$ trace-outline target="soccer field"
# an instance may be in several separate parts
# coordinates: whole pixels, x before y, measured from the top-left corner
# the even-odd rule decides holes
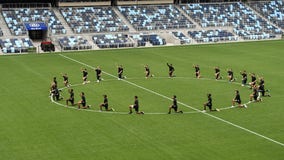
[[[7,160],[31,160],[35,159],[48,160],[52,159],[69,160],[94,159],[183,159],[210,160],[215,159],[238,160],[242,159],[255,160],[281,160],[284,156],[284,105],[283,89],[280,84],[284,81],[283,63],[284,59],[284,41],[263,41],[261,42],[235,43],[208,45],[177,46],[173,47],[124,49],[76,52],[53,54],[0,56],[1,85],[0,118],[0,159]],[[270,89],[271,97],[263,97],[263,102],[249,103],[247,108],[230,108],[235,89],[239,90],[243,103],[249,102],[249,96],[252,92],[249,88],[241,86],[241,76],[239,72],[244,70],[264,77],[266,89]],[[53,77],[56,77],[63,97],[68,98],[67,90],[63,84],[62,73],[67,73],[75,95],[75,102],[79,101],[79,94],[85,91],[87,103],[91,105],[91,110],[76,109],[76,106],[67,108],[64,100],[53,103],[49,96],[49,88]],[[207,101],[206,93],[211,93],[213,100],[213,108],[220,108],[221,112],[210,112],[202,113],[203,103]],[[139,96],[140,110],[144,111],[145,115],[128,114],[130,104],[133,104],[135,95]],[[179,109],[183,110],[183,114],[167,114],[173,94],[177,96]],[[103,94],[108,94],[110,107],[116,108],[114,112],[99,112],[99,104],[103,102]],[[81,68],[88,69],[90,83],[82,86],[82,77]],[[124,68],[124,74],[127,78],[123,80],[117,80],[117,64],[122,64]],[[103,72],[103,81],[97,84],[94,69],[99,65]],[[230,83],[226,80],[228,68],[232,68],[237,81]],[[214,66],[219,66],[224,79],[216,81],[214,77]],[[168,78],[168,71],[167,62],[172,63],[175,68],[175,78]],[[199,64],[201,71],[201,79],[195,79],[193,64]],[[145,79],[144,64],[148,64],[154,77]]]

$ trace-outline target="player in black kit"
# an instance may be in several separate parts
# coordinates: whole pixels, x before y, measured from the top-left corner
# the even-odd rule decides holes
[[[80,95],[81,99],[78,103],[78,109],[82,109],[80,108],[85,109],[86,109],[90,108],[90,106],[86,104],[86,100],[84,92],[80,92],[82,93]]]
[[[233,100],[232,101],[232,107],[231,105],[232,109],[235,105],[236,102],[238,105],[238,107],[242,108],[243,107],[247,108],[247,105],[246,104],[242,104],[241,101],[240,95],[238,90],[235,90],[235,96]]]
[[[169,108],[168,114],[171,114],[171,110],[174,109],[175,113],[182,113],[184,112],[180,110],[179,112],[178,109],[178,108],[176,96],[175,94],[172,99],[173,99],[173,103]]]
[[[83,84],[89,83],[91,81],[87,81],[88,75],[87,69],[85,68],[80,70],[82,70],[83,78],[82,76],[83,82]]]
[[[123,75],[124,69],[122,65],[118,65],[117,70],[118,68],[118,80],[120,80],[126,77],[124,76]]]
[[[73,89],[69,89],[68,91],[70,95],[70,96],[66,101],[66,105],[68,106],[69,105],[68,102],[70,102],[73,107],[74,105],[74,93]]]
[[[262,98],[258,99],[258,86],[256,85],[254,85],[252,89],[253,90],[251,94],[250,95],[250,101],[258,102],[263,100],[261,99]]]
[[[53,84],[56,85],[57,88],[57,83],[58,85],[56,77],[53,77]]]
[[[62,74],[64,86],[66,87],[70,87],[68,75],[65,73],[66,74]]]
[[[251,88],[254,88],[252,87],[256,85],[256,81],[257,79],[255,73],[252,73],[250,74],[251,78],[251,82],[249,84]]]
[[[146,79],[153,76],[150,72],[150,69],[148,65],[147,64],[144,66],[145,70],[145,77]]]
[[[134,104],[129,106],[129,114],[132,114],[133,110],[132,112],[133,108],[134,108],[134,109],[137,115],[138,114],[144,114],[144,112],[143,111],[139,111],[139,105],[138,96],[135,96],[134,99]]]
[[[97,82],[100,82],[102,80],[101,75],[102,75],[102,71],[100,67],[98,65],[97,68],[95,70],[96,74]]]
[[[218,80],[223,78],[220,76],[220,71],[219,67],[214,67],[215,73],[215,79]]]
[[[114,109],[113,108],[109,109],[108,106],[109,108],[108,104],[108,100],[107,95],[103,95],[104,99],[103,103],[101,103],[99,107],[100,107],[100,111],[102,111],[102,107],[104,107],[106,111],[114,111]]]
[[[212,109],[212,98],[210,92],[208,95],[207,93],[207,98],[208,98],[207,102],[205,102],[203,106],[204,106],[204,108],[203,112],[206,112],[206,107],[208,107],[210,111],[219,111],[219,109]]]
[[[228,75],[228,79],[230,83],[231,82],[235,81],[234,75],[232,69],[228,69],[227,71]]]
[[[242,86],[245,86],[247,82],[247,74],[245,70],[239,73],[242,75]]]
[[[200,68],[199,65],[193,65],[193,68],[195,68],[195,77],[199,79],[200,78],[201,78]]]
[[[169,77],[171,77],[169,78],[174,77],[173,73],[175,70],[172,64],[167,63],[167,65],[169,69]]]

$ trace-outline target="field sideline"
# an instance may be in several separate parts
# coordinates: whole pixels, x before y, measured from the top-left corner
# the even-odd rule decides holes
[[[284,155],[284,134],[283,101],[283,90],[280,84],[284,81],[283,66],[284,57],[283,52],[284,41],[262,41],[258,42],[206,45],[128,49],[76,52],[54,54],[2,56],[0,58],[1,81],[0,122],[0,156],[4,159],[130,159],[246,159],[252,160],[281,159]],[[87,67],[91,84],[74,86],[75,94],[75,101],[79,100],[79,93],[84,90],[92,111],[98,111],[98,104],[102,102],[102,94],[108,94],[111,106],[115,108],[117,112],[127,113],[129,104],[133,104],[133,95],[139,95],[141,110],[145,111],[145,115],[111,114],[106,114],[95,112],[87,112],[63,107],[51,102],[48,96],[48,90],[52,77],[56,76],[60,87],[63,87],[61,73],[68,73],[71,84],[81,84],[81,67]],[[260,76],[264,76],[266,88],[271,90],[272,97],[264,97],[263,102],[250,104],[248,109],[233,108],[219,112],[195,113],[200,111],[208,93],[213,93],[213,108],[224,108],[230,106],[236,88],[240,91],[243,102],[247,102],[251,90],[239,85],[241,77],[238,71],[245,70],[253,72]],[[231,83],[214,80],[214,66],[220,66],[222,76],[226,78],[226,68],[232,68],[239,83]],[[190,114],[166,114],[173,94],[177,95],[180,109]],[[127,78],[125,81],[117,81],[116,76],[116,64],[123,64]],[[102,67],[104,81],[95,84],[95,75],[92,68],[98,65]],[[172,79],[167,78],[167,62],[174,64],[176,77]],[[202,79],[198,80],[194,78],[193,64],[200,64]],[[149,65],[155,77],[148,79],[144,78],[144,64]],[[67,97],[67,89],[63,89],[62,96]],[[58,103],[64,105],[64,101]]]

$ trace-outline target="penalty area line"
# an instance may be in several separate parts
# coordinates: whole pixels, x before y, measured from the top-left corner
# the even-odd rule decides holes
[[[197,109],[193,107],[179,101],[178,102],[178,103],[186,107],[198,112],[203,113],[203,114],[215,119],[242,130],[255,135],[259,137],[263,138],[269,141],[282,146],[283,147],[284,147],[284,143],[282,143],[273,139],[258,133],[231,122],[216,116],[208,113],[206,112],[202,112],[202,110]],[[121,80],[121,81],[129,84],[141,89],[149,92],[156,95],[169,100],[173,100],[171,98],[161,94],[149,89],[131,82],[124,79]],[[72,58],[66,56],[61,54],[58,54],[62,57],[69,60],[77,63],[88,67],[92,69],[94,69],[96,68],[87,64]],[[112,77],[117,78],[116,76],[111,74],[104,71],[102,72]]]

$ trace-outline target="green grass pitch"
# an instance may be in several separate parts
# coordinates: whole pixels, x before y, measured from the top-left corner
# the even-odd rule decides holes
[[[130,159],[160,160],[161,159],[210,160],[217,159],[235,160],[246,159],[251,160],[284,159],[284,111],[283,88],[281,84],[284,80],[283,64],[284,60],[283,51],[284,41],[263,41],[261,42],[236,43],[209,45],[179,46],[172,47],[125,49],[62,53],[56,54],[1,56],[0,61],[1,84],[0,119],[0,159],[7,160],[48,160],[119,159],[123,160]],[[231,101],[234,96],[234,90],[239,89],[243,102],[248,102],[251,91],[246,87],[240,87],[241,77],[239,71],[247,70],[265,78],[266,88],[271,90],[272,97],[264,97],[263,102],[249,104],[247,109],[234,108],[218,112],[196,113],[196,110],[202,110],[203,103],[207,100],[206,94],[211,92],[213,99],[213,108],[222,108],[231,106]],[[79,93],[85,91],[88,104],[92,105],[91,112],[63,107],[51,102],[49,96],[49,87],[53,77],[56,75],[60,88],[64,87],[61,73],[68,73],[71,84],[79,86],[72,86],[75,92],[75,101],[79,101]],[[222,76],[226,78],[226,68],[232,68],[238,83],[229,83],[225,80],[219,81],[214,80],[214,66],[220,66]],[[107,94],[109,98],[109,104],[117,110],[110,114],[95,112],[99,109],[98,105],[103,101],[102,94]],[[135,94],[139,97],[140,109],[145,111],[145,115],[128,115],[128,106],[133,103]],[[177,96],[180,109],[187,113],[166,115],[173,95]],[[120,81],[110,75],[116,76],[116,64],[123,64],[127,79]],[[100,83],[95,83],[95,74],[92,68],[98,66],[102,67],[104,80]],[[87,67],[91,84],[81,85],[82,81],[81,67]],[[175,78],[168,78],[167,61],[175,66]],[[200,64],[202,79],[195,79],[193,64]],[[144,64],[148,64],[154,77],[146,80],[144,74]],[[62,94],[64,98],[68,97],[67,89],[63,89]],[[115,114],[117,111],[124,114]]]

